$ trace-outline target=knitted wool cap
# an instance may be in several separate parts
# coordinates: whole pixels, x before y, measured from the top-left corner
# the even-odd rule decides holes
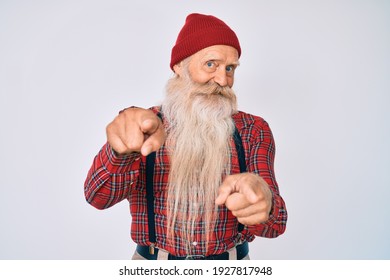
[[[172,50],[170,67],[173,71],[173,66],[186,58],[207,47],[215,45],[227,45],[235,48],[238,52],[240,58],[241,52],[239,41],[233,30],[221,20],[213,16],[194,13],[187,16],[185,23],[179,34],[175,45]]]

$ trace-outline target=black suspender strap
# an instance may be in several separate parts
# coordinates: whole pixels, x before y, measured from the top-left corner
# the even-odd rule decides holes
[[[146,158],[146,178],[145,182],[146,186],[147,211],[148,221],[148,226],[149,240],[151,244],[149,248],[150,254],[154,254],[154,248],[156,241],[155,223],[154,200],[153,184],[154,178],[154,168],[155,164],[156,152],[151,152]],[[162,116],[160,112],[158,112],[157,115],[162,121]]]
[[[146,161],[146,190],[147,206],[148,222],[148,226],[149,240],[153,245],[156,241],[155,224],[154,201],[153,183],[154,173],[154,169],[156,154],[156,152],[152,152],[147,156]]]
[[[240,135],[238,130],[236,126],[235,128],[234,135],[234,140],[237,153],[239,162],[240,172],[241,173],[243,173],[247,171],[247,168],[245,160],[245,153]],[[244,225],[240,223],[238,223],[238,231],[239,233],[243,231],[244,227]]]
[[[149,241],[151,242],[150,251],[151,254],[154,254],[154,246],[156,241],[155,224],[154,201],[153,183],[154,173],[154,167],[156,155],[156,152],[151,152],[146,158],[146,191],[147,205],[148,225]],[[240,173],[246,172],[247,170],[245,159],[245,154],[241,138],[239,132],[237,128],[235,128],[234,135],[233,137],[239,161]],[[244,229],[244,225],[240,223],[238,225],[238,232],[240,232]],[[158,116],[161,118],[161,115]]]
[[[238,156],[240,171],[240,173],[243,173],[247,171],[247,168],[245,160],[245,154],[243,146],[241,137],[237,128],[235,128],[234,135],[234,140]]]

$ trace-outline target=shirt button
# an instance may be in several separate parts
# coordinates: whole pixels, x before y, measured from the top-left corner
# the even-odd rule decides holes
[[[195,241],[191,244],[194,246],[197,246],[198,244],[199,243]]]

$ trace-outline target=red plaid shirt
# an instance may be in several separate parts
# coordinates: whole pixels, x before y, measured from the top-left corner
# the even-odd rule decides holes
[[[129,200],[132,219],[131,236],[136,244],[149,246],[145,177],[145,162],[146,158],[137,153],[122,157],[117,157],[107,142],[94,159],[93,164],[86,179],[84,189],[87,201],[96,208],[103,209],[110,207],[125,199]],[[273,194],[273,208],[268,221],[254,226],[246,226],[242,232],[242,240],[251,241],[257,236],[272,238],[282,234],[285,230],[287,218],[287,213],[283,199],[280,195],[274,172],[274,165],[275,147],[272,133],[267,123],[262,118],[241,112],[232,116],[241,136],[245,152],[246,162],[248,171],[259,175],[268,183]],[[172,248],[166,241],[167,215],[164,194],[167,190],[167,185],[169,169],[169,160],[166,149],[163,145],[157,152],[155,164],[154,183],[156,235],[156,247],[164,249],[177,256],[186,256],[185,244],[177,244]],[[238,222],[228,209],[224,208],[219,214],[212,239],[209,243],[209,249],[206,255],[220,254],[235,246],[238,230]],[[231,174],[240,173],[237,153],[232,141],[232,163]],[[193,244],[202,244],[206,239],[204,232],[197,233]],[[200,250],[201,246],[194,246],[194,254],[204,255]],[[156,112],[156,107],[152,109]]]

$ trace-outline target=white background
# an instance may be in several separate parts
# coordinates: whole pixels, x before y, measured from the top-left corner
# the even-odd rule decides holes
[[[126,201],[104,211],[96,210],[84,201],[83,184],[93,158],[105,141],[105,127],[122,108],[132,105],[147,107],[158,104],[163,98],[165,83],[172,74],[169,68],[170,52],[187,14],[194,12],[212,14],[227,22],[238,35],[243,50],[234,88],[238,96],[240,110],[264,117],[270,123],[277,145],[276,174],[289,214],[287,232],[276,239],[257,238],[251,245],[251,259],[390,259],[390,253],[390,147],[389,107],[390,103],[390,2],[385,0],[279,1],[141,1],[109,0],[47,1],[0,0],[0,259],[130,259],[135,245],[129,237],[130,217]]]

